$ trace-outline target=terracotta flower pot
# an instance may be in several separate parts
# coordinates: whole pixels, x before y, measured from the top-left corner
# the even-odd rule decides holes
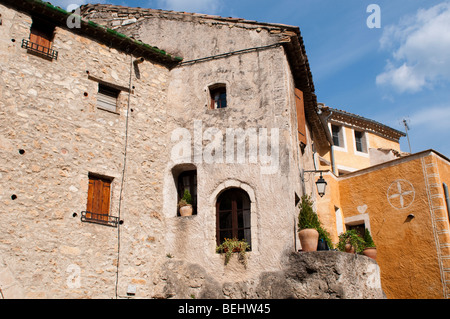
[[[301,243],[302,249],[302,251],[307,252],[317,251],[317,250],[319,235],[318,231],[315,229],[302,229],[302,230],[298,232],[298,235]]]
[[[192,205],[186,205],[188,206],[184,206],[180,207],[180,215],[183,216],[191,216],[193,212],[193,210]]]
[[[373,248],[367,248],[363,250],[363,253],[364,255],[373,259],[376,260],[376,258],[377,252],[375,247],[371,247]]]
[[[355,249],[352,245],[348,243],[348,244],[345,245],[345,252],[350,253],[355,253]]]

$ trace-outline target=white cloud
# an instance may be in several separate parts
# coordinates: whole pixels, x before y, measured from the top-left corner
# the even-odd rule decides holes
[[[413,16],[403,18],[397,25],[390,26],[386,27],[380,40],[380,45],[382,49],[392,50],[392,60],[388,61],[384,72],[377,76],[376,81],[377,85],[386,85],[391,86],[397,91],[401,93],[406,92],[417,92],[427,87],[431,88],[443,82],[450,81],[450,1],[446,1],[427,9],[421,9]]]
[[[421,126],[429,132],[438,133],[436,132],[448,133],[449,129],[450,117],[450,106],[438,106],[430,107],[420,110],[415,113],[410,117],[411,125],[417,127]],[[447,135],[445,137],[447,140]]]
[[[182,0],[158,0],[157,4],[160,8],[168,10],[181,11],[196,13],[212,14],[216,14],[220,9],[221,4],[221,0],[188,0],[190,1]]]

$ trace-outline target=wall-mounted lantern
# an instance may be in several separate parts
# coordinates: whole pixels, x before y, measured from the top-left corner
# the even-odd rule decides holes
[[[303,171],[303,173],[320,173],[320,177],[319,178],[316,182],[317,193],[318,193],[320,197],[323,197],[325,194],[327,183],[325,179],[323,178],[322,173],[327,171],[319,170],[305,170],[307,171]]]

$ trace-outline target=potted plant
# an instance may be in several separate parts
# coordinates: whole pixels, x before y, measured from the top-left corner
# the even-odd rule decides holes
[[[247,257],[246,252],[250,247],[250,245],[244,240],[239,240],[236,238],[231,239],[229,238],[225,238],[223,243],[216,248],[216,252],[221,253],[225,253],[225,266],[229,261],[233,253],[238,253],[240,262],[246,267],[247,265]]]
[[[317,214],[313,211],[312,202],[308,195],[303,195],[301,200],[300,211],[298,221],[298,226],[299,230],[298,234],[302,247],[302,251],[308,252],[317,250],[319,235],[318,229],[321,227]]]
[[[333,244],[331,240],[329,232],[321,226],[317,229],[317,230],[319,234],[319,239],[318,246],[317,250],[328,250],[333,249]]]
[[[339,240],[337,248],[340,251],[351,253],[361,253],[364,248],[364,239],[358,234],[356,230],[352,229],[353,230],[348,230],[340,235],[339,236]]]
[[[376,260],[377,251],[376,248],[375,244],[369,230],[367,229],[365,230],[364,239],[364,245],[363,254],[375,260]]]
[[[179,202],[178,204],[181,217],[182,216],[191,216],[193,212],[192,201],[192,197],[189,191],[187,190],[185,190],[182,198]]]

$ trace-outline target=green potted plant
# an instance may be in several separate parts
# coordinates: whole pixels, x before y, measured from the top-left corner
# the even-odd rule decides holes
[[[183,196],[180,200],[178,204],[181,217],[182,216],[191,216],[193,212],[192,201],[192,197],[189,191],[187,190],[185,190]]]
[[[367,229],[365,230],[364,239],[364,245],[363,254],[375,260],[376,260],[377,250],[376,251],[376,246],[374,242],[370,232],[369,229]]]
[[[339,241],[337,247],[339,251],[341,251],[351,253],[360,253],[363,251],[364,247],[364,239],[358,234],[356,230],[352,229],[353,230],[348,230],[340,235],[339,236]]]
[[[318,249],[316,250],[328,250],[333,249],[333,244],[330,237],[331,237],[328,231],[321,226],[316,230],[318,230],[319,236]]]
[[[321,227],[320,222],[317,215],[313,209],[313,203],[308,195],[303,195],[301,199],[300,210],[298,221],[298,226],[299,230],[298,234],[302,248],[302,251],[308,252],[317,250],[319,235],[318,229]]]
[[[247,257],[246,253],[250,246],[245,240],[239,240],[236,238],[231,239],[229,238],[225,238],[223,243],[220,245],[216,247],[216,252],[221,253],[225,253],[225,265],[227,265],[233,253],[238,253],[240,262],[246,267],[247,267]]]

